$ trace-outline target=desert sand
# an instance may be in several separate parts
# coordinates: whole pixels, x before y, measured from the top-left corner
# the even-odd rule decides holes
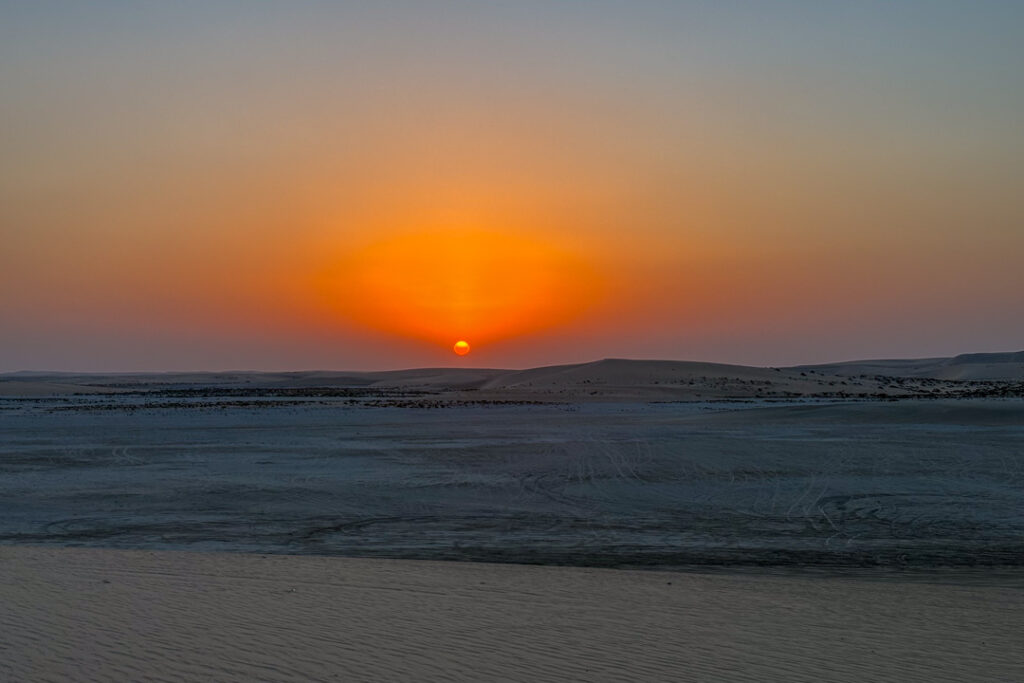
[[[846,577],[715,575],[506,565],[203,553],[0,547],[0,679],[7,681],[151,680],[156,681],[460,680],[561,681],[641,680],[658,681],[1008,681],[1024,679],[1019,637],[1024,625],[1024,592],[1020,577],[997,576],[961,585],[938,577],[881,581]]]
[[[84,545],[99,547],[228,551],[630,567],[708,566],[928,567],[1020,566],[1024,559],[1024,402],[1019,399],[921,399],[894,401],[762,401],[675,403],[462,403],[443,397],[227,396],[204,390],[173,396],[128,395],[0,400],[0,543]]]
[[[1019,642],[1024,622],[1024,459],[1024,387],[1015,379],[1016,355],[986,357],[907,362],[885,376],[846,366],[778,369],[681,362],[612,360],[528,370],[428,369],[386,372],[188,373],[109,375],[18,373],[0,379],[0,681],[161,680],[333,680],[1024,681]],[[924,366],[977,378],[1002,367],[1002,379],[940,379]]]
[[[916,359],[863,360],[795,367],[790,370],[801,371],[812,370],[827,374],[850,376],[862,374],[907,377],[918,377],[958,381],[1024,381],[1024,351],[995,353],[971,353],[948,357]]]
[[[996,354],[966,354],[952,358],[862,361],[784,368],[772,368],[687,361],[608,359],[585,363],[516,370],[477,368],[427,368],[381,371],[340,371],[83,374],[37,372],[0,374],[0,397],[25,397],[171,391],[198,389],[242,392],[257,389],[281,392],[331,388],[365,391],[446,394],[458,398],[491,400],[598,401],[685,401],[763,398],[885,398],[890,397],[988,395],[994,390],[1024,394],[1024,352]]]

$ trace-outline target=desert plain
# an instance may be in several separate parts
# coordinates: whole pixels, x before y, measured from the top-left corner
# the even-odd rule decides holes
[[[0,676],[13,680],[445,680],[1021,680],[1024,668],[1015,636],[1024,625],[1024,363],[1022,354],[976,354],[953,358],[770,368],[680,362],[610,360],[521,371],[436,369],[378,372],[211,373],[140,375],[9,374],[0,378]]]

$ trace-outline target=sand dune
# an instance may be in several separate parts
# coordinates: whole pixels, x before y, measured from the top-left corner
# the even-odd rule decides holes
[[[434,368],[367,373],[367,377],[373,380],[371,386],[381,388],[400,388],[438,390],[452,390],[475,389],[485,385],[496,377],[508,372],[504,370],[486,369]]]
[[[697,362],[611,359],[574,365],[544,367],[501,374],[481,386],[481,391],[499,393],[526,394],[541,397],[577,400],[600,398],[623,400],[697,400],[701,399],[799,396],[823,391],[829,380],[818,379],[797,373],[766,368]],[[870,382],[865,391],[877,392],[881,390],[877,382]]]
[[[964,389],[960,386],[937,387],[926,383],[937,380],[953,383],[988,380],[1024,382],[1024,352],[1000,354],[967,354],[951,358],[857,361],[785,368],[768,368],[685,361],[607,359],[594,362],[516,370],[477,368],[424,368],[388,371],[318,371],[121,374],[22,373],[0,375],[0,396],[32,396],[133,391],[200,389],[234,389],[369,388],[426,392],[478,392],[483,397],[552,400],[701,400],[727,398],[861,397],[902,396]]]
[[[723,377],[752,380],[777,378],[778,374],[769,369],[736,365],[678,361],[613,359],[606,359],[599,361],[580,364],[543,367],[506,373],[494,378],[486,387],[499,387],[506,388],[548,384],[557,385],[591,383],[618,386],[648,386],[680,379],[687,379],[698,376]]]
[[[930,378],[957,381],[977,381],[984,380],[1007,381],[1024,381],[1024,351],[1019,352],[962,354],[954,357],[916,359],[862,360],[816,365],[798,366],[790,369],[794,371],[814,371],[841,376],[878,375],[901,377]]]
[[[1024,626],[1024,595],[1019,576],[990,577],[979,583],[955,583],[938,575],[934,581],[689,574],[523,566],[254,555],[0,547],[4,579],[0,584],[0,679],[15,681],[146,680],[163,681],[436,680],[579,681],[768,681],[967,681],[1024,680],[1018,637]]]

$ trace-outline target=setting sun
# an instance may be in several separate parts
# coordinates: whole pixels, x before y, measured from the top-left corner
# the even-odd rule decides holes
[[[370,328],[449,346],[453,331],[468,333],[476,342],[485,344],[562,324],[576,317],[596,301],[600,288],[596,274],[579,256],[541,239],[511,232],[465,228],[454,228],[412,233],[402,233],[354,251],[343,262],[330,286],[330,293],[346,316]],[[460,339],[451,349],[463,356],[471,351],[468,343]]]

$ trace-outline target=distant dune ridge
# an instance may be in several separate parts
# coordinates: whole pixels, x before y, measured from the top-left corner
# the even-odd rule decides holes
[[[1024,351],[1017,352],[964,354],[948,358],[866,360],[777,368],[769,368],[688,361],[608,359],[585,363],[516,370],[477,368],[426,368],[384,371],[219,372],[104,374],[23,372],[0,375],[0,396],[44,396],[186,389],[196,387],[230,389],[292,389],[341,387],[468,394],[489,398],[509,397],[560,400],[700,400],[727,398],[873,397],[934,394],[965,390],[964,383],[1024,381]]]
[[[819,365],[800,366],[791,369],[803,371],[814,370],[820,372],[842,376],[853,376],[862,374],[925,378],[960,381],[982,380],[1005,381],[1024,381],[1024,351],[997,353],[968,353],[946,358],[875,360],[850,361]]]

